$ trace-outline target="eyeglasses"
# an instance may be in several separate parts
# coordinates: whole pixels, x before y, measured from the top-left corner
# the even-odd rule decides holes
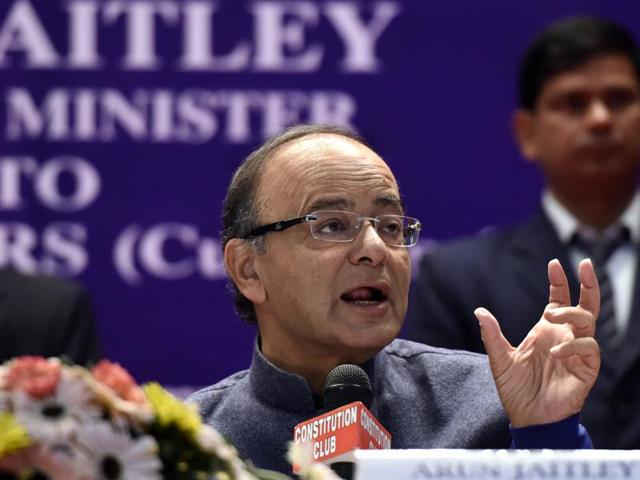
[[[370,221],[380,237],[387,245],[407,248],[416,245],[422,225],[418,219],[399,215],[381,215],[374,217],[362,216],[353,212],[334,210],[319,210],[306,215],[261,226],[252,230],[242,238],[249,239],[261,236],[269,232],[278,232],[299,224],[308,223],[313,237],[319,240],[334,242],[352,242],[357,236],[364,221]]]

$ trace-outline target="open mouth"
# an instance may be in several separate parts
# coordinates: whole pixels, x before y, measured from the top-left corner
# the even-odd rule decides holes
[[[357,305],[376,305],[381,303],[387,301],[388,297],[386,292],[379,288],[373,287],[360,287],[346,292],[339,297],[345,302]]]

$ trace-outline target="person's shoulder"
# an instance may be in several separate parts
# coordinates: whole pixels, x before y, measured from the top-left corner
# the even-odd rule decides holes
[[[233,396],[236,389],[241,389],[245,385],[245,381],[248,377],[249,370],[242,370],[214,384],[199,390],[189,396],[186,401],[197,405],[201,415],[205,419],[211,415],[219,406],[223,402],[228,398]]]
[[[507,254],[518,245],[523,232],[532,219],[528,219],[524,222],[516,225],[501,227],[488,227],[473,235],[467,236],[436,244],[423,253],[418,265],[418,277],[429,276],[431,280],[455,284],[459,284],[463,279],[467,284],[472,277],[478,281],[484,281],[484,277],[495,269],[496,264],[507,265],[513,257]]]
[[[199,403],[212,398],[223,396],[229,391],[238,385],[238,383],[244,379],[248,374],[249,370],[243,370],[233,374],[226,378],[212,385],[203,388],[191,394],[187,400],[193,402]]]
[[[13,295],[29,298],[53,297],[58,298],[75,297],[81,295],[84,291],[83,287],[71,280],[59,278],[42,274],[30,274],[22,273],[10,268],[0,268],[0,287],[3,292]]]
[[[428,417],[433,429],[455,430],[465,423],[468,427],[468,435],[477,436],[482,432],[494,432],[496,428],[501,432],[506,428],[506,421],[490,367],[487,355],[459,350],[444,349],[400,339],[396,339],[384,349],[376,362],[374,382],[378,388],[388,389],[384,392],[397,402],[404,402],[405,397],[411,399],[409,403],[402,403],[408,411],[421,412]],[[470,445],[474,443],[455,442],[459,445]],[[490,445],[485,438],[480,444]]]
[[[492,373],[486,355],[467,351],[445,349],[400,339],[396,339],[383,350],[384,354],[381,360],[383,373],[391,383],[411,389],[415,388],[420,389],[427,387],[433,396],[440,399],[449,398],[467,399],[469,401],[474,398],[487,402],[487,408],[495,410],[500,409]]]
[[[487,356],[483,354],[461,350],[456,350],[436,347],[403,339],[396,339],[383,350],[386,358],[382,359],[392,368],[387,369],[392,376],[401,371],[419,381],[435,382],[433,388],[450,390],[481,391],[486,388],[494,385],[493,378]]]
[[[483,354],[461,350],[455,350],[436,347],[420,343],[402,339],[396,339],[384,348],[384,353],[390,357],[396,358],[402,361],[430,363],[434,365],[440,364],[477,366],[483,369],[488,366],[487,356]]]
[[[483,229],[476,234],[464,236],[453,240],[437,244],[426,253],[424,257],[439,258],[443,257],[455,259],[487,252],[498,251],[506,245],[510,243],[521,227],[519,224],[515,226],[501,227],[488,227]]]

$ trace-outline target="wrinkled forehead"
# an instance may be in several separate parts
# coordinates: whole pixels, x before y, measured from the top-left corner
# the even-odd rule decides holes
[[[375,201],[376,197],[394,198],[400,201],[397,183],[393,174],[386,163],[373,151],[355,140],[336,134],[318,134],[305,137],[282,146],[268,159],[263,171],[258,192],[260,211],[265,212],[264,208],[268,208],[284,215],[303,212],[321,196],[332,196],[345,199],[349,202]],[[281,205],[285,199],[287,205]]]

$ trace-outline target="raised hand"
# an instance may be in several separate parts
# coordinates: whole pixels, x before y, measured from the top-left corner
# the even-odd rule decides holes
[[[547,267],[550,287],[549,302],[540,319],[516,349],[504,338],[497,320],[489,311],[483,308],[476,309],[475,314],[480,324],[482,337],[502,404],[513,426],[518,427],[543,424],[561,420],[580,411],[597,377],[600,366],[600,351],[594,336],[596,320],[599,312],[600,294],[596,276],[590,260],[583,260],[578,267],[581,286],[579,304],[572,307],[567,279],[559,260],[552,260]]]

